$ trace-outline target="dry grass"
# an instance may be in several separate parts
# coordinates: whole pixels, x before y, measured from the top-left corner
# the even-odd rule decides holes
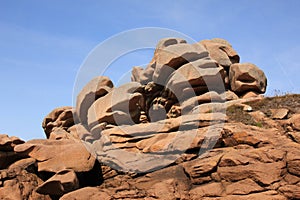
[[[267,97],[260,101],[256,102],[248,103],[252,108],[254,112],[255,111],[259,110],[269,117],[271,113],[270,109],[285,108],[289,109],[290,110],[290,114],[288,115],[291,115],[295,113],[300,113],[300,94],[289,94],[287,95],[281,96]],[[227,108],[226,113],[230,121],[242,122],[243,123],[247,125],[252,125],[260,127],[265,127],[265,124],[263,122],[259,122],[255,121],[251,115],[244,111],[242,107],[233,105]]]
[[[267,97],[265,98],[261,101],[250,103],[249,104],[253,109],[254,110],[259,110],[266,114],[268,116],[272,115],[271,114],[270,109],[285,108],[286,108],[290,110],[290,114],[299,113],[300,111],[300,94],[290,94],[282,96]]]
[[[248,112],[243,111],[243,107],[234,105],[227,108],[226,113],[229,119],[229,121],[241,122],[247,125],[252,125],[256,126],[257,124],[257,123],[253,118],[252,116],[247,113]]]

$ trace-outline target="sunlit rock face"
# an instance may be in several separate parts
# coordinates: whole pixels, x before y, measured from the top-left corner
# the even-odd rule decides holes
[[[229,42],[223,39],[204,40],[190,45],[185,40],[178,38],[165,38],[158,42],[152,59],[145,69],[138,67],[132,68],[132,82],[115,87],[109,77],[99,76],[87,83],[78,94],[76,107],[60,107],[55,109],[46,116],[42,125],[47,139],[38,139],[25,142],[18,138],[0,134],[0,199],[115,199],[231,199],[299,199],[300,184],[300,132],[300,114],[300,95],[270,98],[264,98],[261,94],[266,91],[267,80],[263,71],[253,64],[247,63],[239,63],[240,57]]]
[[[251,91],[259,93],[265,93],[267,84],[267,80],[265,75],[263,71],[253,64],[249,63],[242,63],[244,64],[236,63],[238,64],[234,64],[230,67],[229,78],[230,82],[231,90],[237,93],[242,94]]]
[[[262,71],[257,67],[251,64],[239,64],[240,57],[228,41],[221,39],[204,40],[193,44],[188,44],[185,40],[178,38],[165,38],[158,42],[152,59],[145,69],[137,66],[132,68],[132,82],[118,87],[113,87],[112,82],[106,77],[97,77],[87,84],[79,94],[77,104],[76,115],[90,134],[86,134],[81,138],[98,159],[118,170],[139,173],[153,171],[175,162],[185,151],[198,147],[190,144],[199,144],[206,141],[202,131],[198,131],[199,128],[212,127],[213,133],[211,137],[219,137],[222,126],[226,121],[226,106],[241,103],[238,99],[249,92],[253,92],[252,98],[265,91],[266,85],[266,79]],[[250,70],[247,80],[243,79],[246,69]],[[90,94],[89,101],[85,99],[86,93]],[[213,145],[217,144],[217,140],[213,139]],[[94,87],[94,93],[89,89]],[[221,124],[217,128],[215,124]],[[151,152],[151,155],[144,152]],[[254,82],[250,83],[249,79]]]

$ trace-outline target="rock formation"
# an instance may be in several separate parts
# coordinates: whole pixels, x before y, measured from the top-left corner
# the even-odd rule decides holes
[[[64,107],[56,108],[46,116],[42,124],[47,139],[32,140],[25,142],[16,137],[0,135],[0,199],[60,199],[64,200],[87,199],[201,199],[207,200],[228,199],[265,199],[275,200],[300,199],[300,95],[289,95],[281,97],[265,98],[261,95],[266,91],[267,80],[263,71],[252,63],[240,63],[240,57],[228,42],[222,39],[204,40],[195,44],[188,44],[185,40],[178,38],[167,38],[159,41],[152,59],[146,68],[134,67],[132,71],[132,82],[116,88],[108,77],[101,76],[93,79],[82,89],[77,98],[76,107]]]

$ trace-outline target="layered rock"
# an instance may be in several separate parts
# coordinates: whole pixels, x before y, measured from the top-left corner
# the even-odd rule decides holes
[[[141,176],[134,176],[118,174],[110,178],[106,179],[102,185],[96,188],[84,188],[66,195],[61,199],[72,199],[79,195],[84,199],[100,197],[111,199],[125,198],[138,199],[148,198],[151,199],[257,199],[283,199],[298,198],[298,194],[300,177],[298,175],[297,163],[299,143],[295,143],[282,134],[277,128],[269,129],[264,129],[239,123],[232,123],[227,123],[224,127],[217,146],[203,156],[197,157],[197,151],[188,153],[182,158],[177,160],[176,165],[167,167]],[[92,191],[89,195],[83,196],[88,191]],[[285,152],[289,152],[287,156]]]
[[[113,87],[112,81],[107,77],[99,76],[89,82],[78,95],[75,108],[69,107],[61,107],[53,110],[45,118],[42,125],[48,139],[32,140],[25,142],[15,137],[0,134],[0,199],[60,199],[64,200],[83,199],[202,199],[208,200],[225,199],[265,199],[276,200],[299,199],[300,183],[300,116],[300,95],[283,97],[265,98],[258,94],[265,93],[267,82],[266,77],[262,70],[250,63],[239,63],[240,57],[228,42],[222,39],[205,40],[195,44],[187,44],[185,40],[178,38],[165,38],[158,43],[152,59],[146,68],[134,67],[132,71],[132,82],[118,87]]]
[[[58,172],[64,169],[72,169],[78,172],[86,172],[92,169],[95,164],[95,158],[91,156],[91,153],[87,151],[83,144],[79,141],[69,140],[66,139],[62,140],[44,140],[32,140],[20,145],[16,146],[14,150],[18,153],[36,159],[37,163],[38,171],[49,172]]]
[[[16,137],[9,137],[8,135],[4,134],[0,134],[0,170],[6,168],[15,161],[23,157],[19,155],[14,152],[14,148],[16,145],[24,143],[24,141]]]
[[[73,108],[69,106],[64,106],[66,107],[60,107],[55,109],[48,114],[44,119],[42,123],[43,128],[47,138],[51,139],[66,138],[72,137],[72,135],[73,134],[69,134],[68,128],[74,125],[73,110]],[[78,138],[78,136],[74,135],[73,136]]]

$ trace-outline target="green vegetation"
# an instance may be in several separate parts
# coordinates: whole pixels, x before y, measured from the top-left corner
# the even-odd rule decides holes
[[[256,122],[255,126],[262,128],[263,126],[262,122]]]

